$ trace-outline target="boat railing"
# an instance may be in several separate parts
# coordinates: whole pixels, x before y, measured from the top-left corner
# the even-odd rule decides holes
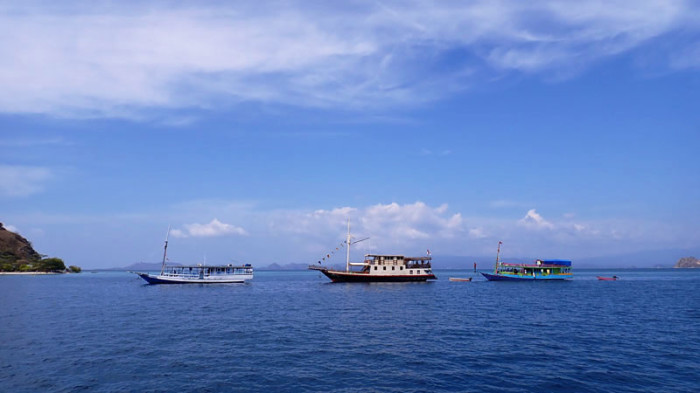
[[[230,271],[222,270],[217,271],[217,270],[206,269],[203,273],[199,270],[194,270],[190,271],[184,270],[167,270],[163,272],[162,276],[173,277],[208,277],[213,276],[232,275],[249,274],[253,274],[253,267],[236,267],[231,269]]]

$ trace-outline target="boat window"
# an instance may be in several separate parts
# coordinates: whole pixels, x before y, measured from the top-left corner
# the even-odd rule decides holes
[[[405,268],[402,266],[400,266],[400,270],[403,270]]]
[[[392,270],[395,270],[395,266],[392,266]]]
[[[413,274],[413,270],[411,270],[410,269],[409,274]]]
[[[386,266],[383,266],[383,270],[386,270]]]
[[[378,267],[376,266],[374,266],[374,270],[377,270]]]

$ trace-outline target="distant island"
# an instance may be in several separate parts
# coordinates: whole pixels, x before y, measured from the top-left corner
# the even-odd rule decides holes
[[[674,266],[674,268],[700,268],[700,259],[690,256],[691,257],[686,257],[679,259],[679,260]]]
[[[0,222],[0,272],[7,273],[67,273],[65,272],[77,273],[81,271],[81,267],[73,266],[66,267],[62,259],[58,258],[48,258],[34,250],[30,242],[25,238],[18,234],[8,230]]]
[[[146,263],[148,262],[139,262],[123,267],[118,267],[103,269],[95,269],[93,270],[116,271],[160,271],[163,262]],[[305,270],[308,268],[308,264],[300,263],[293,263],[281,265],[273,262],[271,265],[260,267],[256,267],[256,270]],[[182,266],[180,263],[168,263],[168,266]]]

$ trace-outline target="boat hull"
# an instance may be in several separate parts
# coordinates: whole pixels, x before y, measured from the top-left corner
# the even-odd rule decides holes
[[[438,278],[433,274],[411,275],[379,275],[356,272],[351,272],[335,271],[323,269],[315,269],[320,271],[329,278],[333,282],[363,282],[367,283],[372,282],[424,282],[428,280],[434,280]]]
[[[562,281],[571,279],[573,277],[571,275],[561,276],[550,275],[530,276],[517,276],[485,273],[481,273],[488,281]]]
[[[203,278],[195,277],[190,278],[153,275],[145,273],[135,273],[149,284],[211,284],[234,283],[242,283],[253,278],[253,275],[241,275],[233,277],[207,277]]]

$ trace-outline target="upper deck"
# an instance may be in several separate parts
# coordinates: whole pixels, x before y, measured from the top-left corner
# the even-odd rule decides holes
[[[548,267],[548,268],[555,267],[571,267],[573,263],[569,260],[541,260],[539,259],[534,261],[534,263],[524,263],[506,262],[502,262],[498,263],[502,266],[517,267],[525,267],[539,268]]]
[[[185,276],[200,276],[223,275],[230,275],[253,274],[253,268],[251,264],[237,265],[230,264],[226,265],[206,265],[198,264],[196,265],[187,265],[183,266],[167,265],[163,270],[162,276],[184,277]]]
[[[430,268],[432,258],[428,256],[424,257],[408,257],[401,255],[389,255],[367,254],[364,259],[364,266],[404,266],[409,269],[414,268]]]

